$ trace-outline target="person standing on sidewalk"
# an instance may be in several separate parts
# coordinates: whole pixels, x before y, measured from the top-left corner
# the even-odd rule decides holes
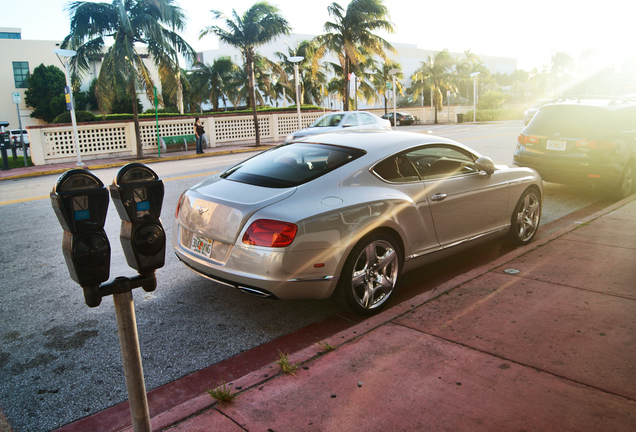
[[[199,117],[196,117],[194,126],[194,130],[196,139],[196,154],[203,154],[202,145],[203,136],[205,132],[203,127],[199,119]]]

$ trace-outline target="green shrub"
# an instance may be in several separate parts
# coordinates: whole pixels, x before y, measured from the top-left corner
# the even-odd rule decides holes
[[[101,119],[89,111],[76,110],[75,113],[76,121],[79,123],[97,121]],[[66,111],[55,118],[51,123],[72,123],[71,118],[70,111]]]

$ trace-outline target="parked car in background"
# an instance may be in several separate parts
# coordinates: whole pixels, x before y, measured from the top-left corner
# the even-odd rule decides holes
[[[544,99],[534,102],[529,108],[525,110],[524,115],[524,124],[527,126],[532,118],[541,107],[551,102],[557,100],[555,99]]]
[[[415,119],[411,114],[401,112],[397,112],[397,126],[404,125],[410,125],[414,123]],[[392,126],[394,126],[393,111],[382,116],[381,118],[389,120]]]
[[[258,296],[285,299],[323,299],[334,295],[340,305],[362,315],[370,315],[383,308],[394,291],[401,273],[502,235],[518,245],[530,242],[538,229],[542,202],[542,183],[538,174],[530,168],[495,166],[491,160],[452,140],[418,133],[379,130],[371,131],[348,131],[318,135],[272,148],[194,186],[183,193],[178,202],[172,240],[176,256],[194,272],[218,282]]]
[[[20,148],[22,147],[22,143],[21,139],[22,135],[24,138],[24,142],[26,147],[29,147],[29,142],[27,130],[23,129],[21,135],[21,130],[19,129],[12,129],[14,130],[10,130],[11,141],[12,141],[14,147],[18,147]]]
[[[307,136],[347,129],[390,129],[390,123],[376,115],[372,113],[357,111],[350,111],[348,112],[335,112],[327,114],[321,117],[308,127],[297,131],[287,136],[285,142],[289,142],[302,137]]]
[[[520,133],[514,156],[514,163],[519,166],[535,168],[545,181],[581,185],[590,184],[608,188],[617,197],[622,198],[636,192],[636,98],[614,98],[585,100],[576,98],[564,98],[541,107],[530,122]]]

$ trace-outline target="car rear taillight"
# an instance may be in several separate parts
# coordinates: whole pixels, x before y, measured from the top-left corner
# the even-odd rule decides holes
[[[606,150],[611,149],[616,147],[615,141],[595,141],[581,140],[575,143],[576,147],[580,148],[584,148],[602,150]]]
[[[528,145],[533,146],[531,145],[539,144],[539,137],[535,136],[520,134],[519,133],[518,139],[518,143],[522,145]]]
[[[245,233],[242,239],[243,243],[256,246],[275,247],[286,247],[292,243],[297,232],[297,225],[279,221],[261,219],[252,223]]]
[[[178,217],[180,210],[182,199],[185,193],[184,191],[180,196],[178,200],[178,201],[175,212],[175,219],[178,219]]]
[[[532,146],[536,144],[539,145],[539,137],[531,135],[529,135],[519,134],[519,137],[517,138],[517,142],[522,145],[527,145]]]

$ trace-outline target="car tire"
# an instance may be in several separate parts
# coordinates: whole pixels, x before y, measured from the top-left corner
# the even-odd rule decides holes
[[[523,193],[515,207],[514,211],[511,217],[511,225],[508,234],[508,240],[512,243],[519,245],[527,244],[532,240],[539,226],[542,205],[540,192],[534,188],[529,188]]]
[[[363,238],[352,250],[343,268],[336,290],[335,298],[340,306],[359,315],[368,316],[375,314],[385,307],[396,286],[403,262],[401,250],[393,237],[383,233],[376,233]]]
[[[616,188],[615,194],[617,199],[622,199],[628,197],[636,191],[636,160],[630,160],[626,165],[621,176],[621,178]]]
[[[401,121],[399,120],[397,120],[397,126],[400,126],[401,125]]]

